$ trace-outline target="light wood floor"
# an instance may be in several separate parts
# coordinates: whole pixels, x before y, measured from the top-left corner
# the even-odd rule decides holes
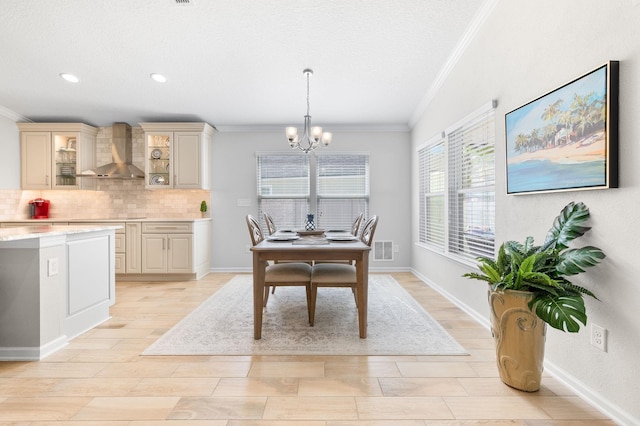
[[[73,340],[69,345],[40,362],[0,362],[0,424],[33,425],[204,425],[321,426],[376,425],[615,425],[549,375],[545,376],[541,391],[530,394],[510,389],[498,379],[490,333],[410,273],[391,273],[468,351],[470,356],[317,356],[228,356],[146,357],[139,355],[144,349],[230,279],[234,274],[214,273],[197,282],[146,283],[118,283],[111,320]]]

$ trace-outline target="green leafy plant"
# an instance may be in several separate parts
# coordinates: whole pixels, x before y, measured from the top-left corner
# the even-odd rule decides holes
[[[200,205],[200,211],[203,213],[207,212],[207,205],[206,201],[203,200]]]
[[[571,283],[566,277],[585,272],[585,268],[598,264],[605,256],[602,250],[596,247],[569,248],[569,242],[583,235],[592,228],[583,225],[589,217],[589,209],[581,202],[570,202],[555,219],[542,245],[536,246],[532,237],[527,237],[524,242],[508,241],[501,244],[496,260],[484,256],[477,258],[481,273],[471,272],[462,276],[488,282],[494,291],[517,290],[533,292],[533,298],[529,303],[529,308],[541,319],[552,327],[569,332],[578,332],[581,324],[586,325],[587,317],[583,297],[585,295],[598,299],[592,292],[585,288]]]

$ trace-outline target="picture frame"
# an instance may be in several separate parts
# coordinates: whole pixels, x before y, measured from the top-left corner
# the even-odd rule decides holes
[[[507,194],[520,194],[565,191],[618,188],[618,117],[619,61],[608,62],[556,89],[505,114],[506,164]]]

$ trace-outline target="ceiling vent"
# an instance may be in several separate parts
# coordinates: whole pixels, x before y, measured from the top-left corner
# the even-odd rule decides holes
[[[193,6],[195,5],[194,0],[169,0],[173,6]]]

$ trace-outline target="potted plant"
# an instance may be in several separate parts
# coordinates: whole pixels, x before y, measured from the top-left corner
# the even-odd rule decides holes
[[[557,216],[542,245],[536,246],[532,237],[527,237],[524,242],[508,241],[501,244],[496,260],[486,257],[477,257],[480,273],[472,272],[462,276],[483,281],[489,284],[489,303],[491,310],[492,333],[496,343],[496,359],[502,381],[515,388],[527,391],[539,390],[543,362],[546,325],[567,332],[578,332],[581,324],[586,325],[587,317],[583,296],[597,297],[586,288],[570,283],[567,277],[582,273],[587,268],[597,264],[606,256],[601,249],[591,246],[569,249],[569,242],[583,235],[592,228],[583,225],[589,217],[589,209],[581,202],[570,202]]]
[[[200,211],[202,215],[202,217],[204,217],[206,216],[207,208],[207,204],[205,200],[203,200],[200,205]]]

